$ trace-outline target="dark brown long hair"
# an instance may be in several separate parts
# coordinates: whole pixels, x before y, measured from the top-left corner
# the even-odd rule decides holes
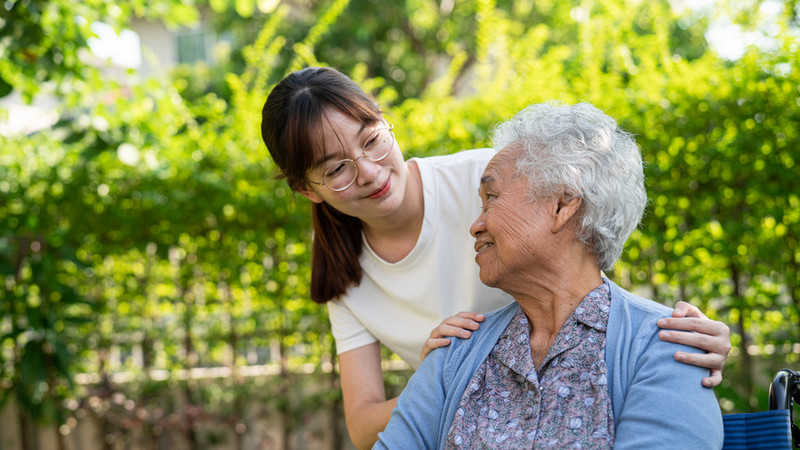
[[[358,85],[342,73],[330,68],[312,67],[291,73],[275,86],[269,95],[262,110],[261,132],[263,141],[280,170],[279,178],[285,178],[292,189],[297,191],[307,186],[305,178],[307,171],[323,160],[325,152],[322,124],[327,113],[335,110],[367,126],[372,126],[381,120],[381,109]],[[311,298],[318,303],[323,303],[345,294],[348,288],[359,284],[363,275],[359,261],[363,246],[361,221],[357,218],[343,214],[323,202],[312,204],[313,229]]]

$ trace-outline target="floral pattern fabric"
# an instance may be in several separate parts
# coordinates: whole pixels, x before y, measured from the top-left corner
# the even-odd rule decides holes
[[[461,399],[446,441],[446,449],[494,448],[612,448],[614,440],[613,412],[608,388],[605,358],[606,331],[611,298],[609,285],[605,282],[588,294],[570,316],[557,335],[539,370],[535,368],[531,354],[529,321],[521,308],[500,337],[489,355],[473,376]]]

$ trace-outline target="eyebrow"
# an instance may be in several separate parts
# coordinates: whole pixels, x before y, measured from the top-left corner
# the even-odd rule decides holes
[[[326,156],[325,158],[315,165],[315,168],[324,169],[328,168],[326,166],[333,162],[338,161],[340,156],[341,152],[337,152]],[[362,123],[356,135],[357,138],[360,139],[364,131],[368,127]],[[342,140],[338,133],[334,133],[340,143],[340,147],[344,147]]]
[[[482,176],[480,180],[480,185],[478,189],[478,194],[480,195],[485,185],[490,183],[494,181],[494,177],[488,175],[486,176]]]

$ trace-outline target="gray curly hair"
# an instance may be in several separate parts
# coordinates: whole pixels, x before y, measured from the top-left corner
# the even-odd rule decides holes
[[[533,105],[517,113],[513,118],[498,125],[493,133],[493,148],[500,149],[516,143],[522,144],[523,153],[516,165],[517,172],[527,177],[532,199],[564,194],[580,197],[583,203],[578,224],[578,237],[596,257],[602,270],[611,270],[622,252],[624,243],[640,222],[647,202],[641,153],[632,135],[620,129],[614,119],[589,103],[570,105],[552,102]]]

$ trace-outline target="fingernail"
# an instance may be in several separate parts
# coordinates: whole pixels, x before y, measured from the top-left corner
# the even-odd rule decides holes
[[[675,358],[680,361],[682,361],[686,360],[686,356],[684,353],[678,352],[675,354]]]
[[[685,310],[681,307],[677,307],[674,309],[675,313],[680,314],[684,314],[685,312]]]
[[[663,339],[667,339],[670,338],[671,334],[669,331],[663,331],[659,332],[659,337]]]
[[[667,326],[667,320],[665,319],[660,319],[657,321],[657,325],[661,327],[663,327]]]
[[[461,336],[464,338],[469,338],[471,336],[471,332],[467,331],[462,331]]]

